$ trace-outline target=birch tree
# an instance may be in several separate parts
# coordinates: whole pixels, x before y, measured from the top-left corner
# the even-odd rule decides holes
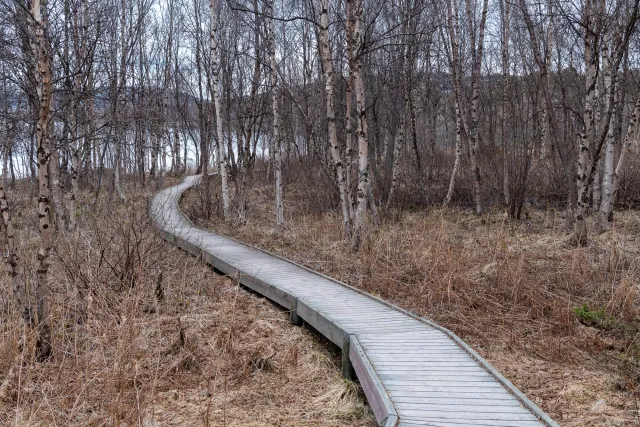
[[[36,285],[35,289],[38,339],[36,346],[36,355],[39,360],[44,360],[49,358],[52,352],[50,323],[49,316],[49,284],[48,280],[49,258],[52,245],[52,229],[50,221],[49,183],[50,141],[50,133],[52,109],[52,86],[51,73],[50,42],[48,36],[47,13],[46,4],[38,0],[31,0],[29,4],[29,40],[33,64],[33,72],[38,102],[38,111],[36,129],[37,162],[38,170],[38,214],[39,220],[40,242],[37,259]]]
[[[10,207],[4,185],[0,189],[0,213],[2,217],[2,226],[6,243],[5,256],[5,262],[8,274],[11,280],[12,286],[12,292],[17,307],[23,318],[27,323],[31,322],[32,315],[28,301],[25,285],[21,273],[17,252],[15,230],[13,224]],[[3,178],[6,173],[6,168],[3,171]]]
[[[239,118],[239,126],[243,137],[238,139],[238,158],[240,175],[237,183],[238,215],[241,222],[246,221],[247,199],[247,186],[250,172],[256,157],[255,150],[252,146],[252,140],[257,140],[260,133],[259,130],[263,115],[259,113],[261,108],[258,91],[261,77],[261,49],[262,43],[261,30],[261,18],[257,0],[252,0],[253,10],[253,52],[251,77],[249,95],[240,107]],[[241,55],[237,55],[238,61]],[[239,65],[239,70],[243,67]]]
[[[613,221],[613,206],[620,182],[620,178],[625,169],[630,154],[632,150],[634,141],[637,137],[638,133],[638,123],[640,119],[640,98],[638,98],[635,103],[634,109],[631,115],[617,162],[615,160],[615,147],[613,138],[608,138],[605,156],[605,167],[603,181],[603,192],[602,203],[600,204],[599,217],[601,230],[609,229]]]
[[[349,209],[349,195],[347,189],[347,182],[343,165],[344,163],[338,143],[336,124],[335,102],[334,97],[334,72],[333,61],[329,38],[329,4],[328,0],[321,0],[320,9],[320,19],[318,48],[321,59],[324,78],[324,85],[329,143],[340,197],[343,221],[343,225],[347,235],[351,236],[351,219]]]
[[[369,175],[369,149],[366,111],[365,88],[362,66],[362,53],[364,46],[363,0],[346,0],[347,20],[351,30],[348,40],[348,46],[351,51],[352,62],[350,72],[353,77],[353,88],[355,92],[356,104],[355,110],[357,119],[358,166],[357,207],[354,220],[354,228],[352,240],[352,249],[358,250],[361,244],[370,188]]]
[[[480,170],[478,162],[479,140],[478,130],[479,124],[478,103],[479,99],[479,81],[483,56],[485,29],[487,19],[488,5],[488,0],[483,1],[477,41],[475,35],[475,11],[472,10],[471,0],[466,0],[466,10],[468,30],[471,46],[472,65],[471,88],[472,92],[471,101],[471,127],[468,133],[470,137],[470,159],[473,178],[473,191],[476,214],[480,215],[482,212],[481,187],[481,181]]]
[[[458,17],[459,13],[457,4],[457,0],[447,0],[447,26],[450,46],[449,57],[450,69],[453,82],[454,96],[454,107],[456,128],[455,133],[455,156],[447,193],[444,202],[445,206],[450,204],[454,192],[456,179],[460,165],[462,154],[463,115],[461,106],[462,102],[462,93],[460,53],[460,33]]]
[[[509,82],[509,38],[511,5],[510,0],[500,0],[501,44],[501,56],[502,78],[502,98],[501,121],[501,145],[503,161],[503,194],[506,206],[510,205],[509,178],[509,170],[507,166],[506,152],[507,148],[506,134],[508,125],[507,122],[507,114],[509,102],[508,96]]]
[[[211,16],[210,27],[210,41],[211,79],[210,83],[214,104],[219,165],[219,171],[221,179],[223,206],[223,213],[225,221],[230,220],[230,203],[228,182],[227,151],[224,142],[224,137],[222,119],[222,108],[220,98],[220,81],[219,77],[220,69],[220,57],[218,45],[218,24],[219,6],[217,0],[210,0],[210,12]]]
[[[586,0],[583,6],[581,21],[584,47],[584,61],[586,73],[583,124],[578,140],[578,154],[576,183],[577,191],[574,232],[572,238],[574,244],[582,246],[587,245],[587,230],[586,217],[589,201],[588,197],[604,143],[608,134],[613,112],[616,81],[620,64],[637,21],[639,0],[635,0],[628,6],[622,1],[617,9],[618,16],[614,16],[614,25],[608,25],[608,15],[605,3]],[[606,58],[607,83],[604,93],[598,93],[598,74],[600,70],[603,53]]]
[[[273,142],[272,146],[274,162],[275,176],[276,229],[281,232],[284,227],[284,206],[283,193],[282,170],[282,157],[280,127],[279,88],[278,66],[276,58],[276,48],[274,24],[274,0],[265,0],[265,5],[264,12],[266,16],[266,41],[269,60],[269,80],[271,88],[272,105],[273,125],[272,134]]]

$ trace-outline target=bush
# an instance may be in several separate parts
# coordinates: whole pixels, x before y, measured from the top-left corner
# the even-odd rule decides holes
[[[585,303],[580,306],[574,308],[573,312],[579,322],[584,325],[594,327],[600,329],[610,329],[616,326],[616,322],[614,318],[610,316],[608,316],[603,308],[596,310],[591,310],[588,305]]]

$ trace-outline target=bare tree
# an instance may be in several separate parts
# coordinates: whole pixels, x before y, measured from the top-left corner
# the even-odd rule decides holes
[[[223,213],[225,221],[230,220],[230,204],[228,180],[227,151],[224,143],[224,139],[222,119],[222,108],[220,100],[220,83],[219,79],[220,67],[220,58],[218,44],[218,22],[219,8],[216,0],[210,0],[211,23],[210,24],[210,39],[211,79],[210,83],[214,104],[219,165],[219,171],[221,179],[223,206]]]
[[[278,231],[282,231],[284,224],[284,206],[283,193],[282,170],[282,160],[280,128],[279,89],[278,66],[276,56],[276,44],[275,40],[273,0],[265,0],[265,5],[264,12],[267,17],[266,41],[270,65],[269,74],[269,79],[271,88],[273,124],[273,145],[272,143],[275,170],[276,206],[276,227]]]
[[[33,78],[36,83],[36,88],[38,103],[38,116],[36,126],[36,135],[39,195],[38,200],[38,210],[40,237],[40,245],[38,253],[36,292],[36,308],[38,327],[37,356],[38,360],[44,360],[50,357],[52,351],[51,338],[51,331],[49,323],[49,284],[48,280],[49,258],[52,245],[52,229],[50,221],[49,184],[49,167],[51,151],[50,134],[52,107],[52,90],[50,51],[50,42],[48,36],[47,13],[46,4],[41,4],[40,0],[31,0],[29,7],[29,39],[33,64]]]
[[[348,30],[348,46],[352,59],[350,67],[350,72],[353,77],[353,88],[355,92],[356,104],[358,155],[358,174],[357,207],[354,220],[354,228],[352,240],[352,248],[357,251],[361,244],[370,188],[369,175],[369,148],[366,109],[365,88],[362,66],[362,52],[364,45],[363,0],[347,0],[346,4],[347,10],[347,20],[350,30]]]
[[[320,21],[318,49],[322,62],[325,85],[325,98],[329,141],[340,197],[344,227],[347,235],[351,235],[351,219],[349,211],[349,195],[347,189],[347,182],[343,165],[344,163],[338,143],[336,124],[336,119],[334,93],[334,74],[333,59],[329,39],[329,4],[328,0],[321,0],[320,11]]]

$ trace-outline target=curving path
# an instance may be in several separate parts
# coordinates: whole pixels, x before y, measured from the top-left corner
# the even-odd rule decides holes
[[[149,212],[155,226],[163,232],[166,240],[203,259],[213,268],[236,278],[242,284],[290,310],[292,323],[301,325],[303,320],[343,349],[343,375],[350,377],[356,373],[378,422],[381,426],[558,426],[551,419],[470,347],[449,330],[356,289],[279,257],[232,239],[197,228],[179,211],[178,203],[183,192],[199,182],[200,176],[189,176],[179,185],[161,191],[150,201]]]

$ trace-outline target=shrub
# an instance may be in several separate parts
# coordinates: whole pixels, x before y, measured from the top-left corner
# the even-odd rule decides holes
[[[605,310],[603,308],[596,310],[590,309],[588,305],[585,303],[575,308],[574,307],[573,312],[578,321],[584,325],[594,327],[600,329],[610,329],[616,326],[616,322],[614,318],[607,315]]]

